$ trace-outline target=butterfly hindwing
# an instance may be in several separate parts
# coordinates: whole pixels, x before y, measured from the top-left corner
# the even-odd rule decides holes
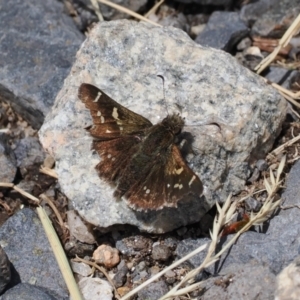
[[[139,139],[134,136],[129,136],[125,138],[122,137],[110,140],[100,141],[94,140],[92,148],[95,149],[101,158],[100,163],[96,166],[99,176],[105,180],[110,183],[116,183],[119,178],[124,171],[128,162],[133,154],[135,153],[138,142],[139,144]]]
[[[88,128],[89,131],[92,136],[100,140],[112,139],[121,136],[137,134],[144,130],[144,129],[152,126],[151,122],[145,118],[127,109],[112,99],[102,91],[96,87],[90,84],[83,83],[79,89],[78,96],[80,99],[90,111],[94,125]]]
[[[168,207],[176,207],[179,201],[185,199],[183,198],[189,195],[201,196],[203,189],[201,181],[198,177],[187,165],[183,159],[177,145],[172,145],[169,152],[167,154],[167,161],[163,158],[157,157],[154,161],[151,169],[144,179],[142,178],[133,184],[125,195],[130,206],[138,210],[159,209],[165,206]]]

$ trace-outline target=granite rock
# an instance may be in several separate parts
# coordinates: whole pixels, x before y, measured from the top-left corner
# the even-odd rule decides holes
[[[256,160],[264,157],[271,147],[280,130],[285,117],[287,104],[273,88],[265,84],[261,78],[243,67],[233,58],[222,51],[205,48],[195,43],[182,31],[172,27],[162,28],[140,23],[123,21],[103,22],[95,26],[77,54],[77,60],[57,97],[56,102],[39,133],[40,139],[44,147],[57,161],[56,170],[62,190],[72,202],[74,207],[85,220],[99,227],[109,227],[116,224],[129,224],[134,225],[145,231],[161,233],[198,221],[216,201],[225,199],[230,192],[236,193],[242,189]],[[97,86],[121,104],[147,118],[155,124],[166,116],[166,103],[169,114],[180,111],[187,123],[182,135],[191,145],[193,149],[185,158],[192,169],[198,174],[204,185],[204,195],[200,198],[187,198],[179,203],[178,207],[146,212],[131,210],[124,201],[117,201],[113,196],[113,188],[99,178],[95,169],[100,159],[97,153],[91,151],[92,137],[83,129],[92,123],[90,113],[78,99],[78,88],[82,82],[91,83]],[[165,101],[162,80],[157,75],[164,76]]]

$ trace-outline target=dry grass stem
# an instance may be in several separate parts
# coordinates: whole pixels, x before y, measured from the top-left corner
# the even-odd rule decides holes
[[[44,194],[41,194],[39,197],[43,200],[50,206],[54,213],[63,231],[66,231],[66,227],[60,214],[56,207],[51,199]]]
[[[278,45],[270,55],[269,55],[264,59],[256,66],[255,71],[259,74],[274,60],[279,52],[285,47],[286,47],[292,37],[299,31],[300,27],[300,13],[295,20],[293,22],[280,40]]]
[[[21,194],[25,197],[37,203],[38,205],[40,201],[40,200],[29,193],[18,187],[16,186],[12,186],[14,187],[12,188]]]
[[[53,251],[66,284],[69,290],[72,300],[84,300],[81,294],[74,278],[73,274],[66,256],[58,237],[53,227],[51,222],[46,213],[42,207],[38,207],[37,212],[41,221],[47,236],[50,244]]]
[[[206,248],[207,244],[204,245],[196,249],[187,255],[166,268],[149,279],[142,284],[125,295],[121,298],[121,300],[125,300],[128,299],[142,289],[151,283],[157,280],[158,279],[168,271],[176,267],[185,261],[197,254],[201,252]]]
[[[38,205],[40,201],[40,200],[29,193],[18,187],[11,183],[0,182],[0,187],[5,187],[12,188],[16,191],[23,195],[25,197],[37,203]]]
[[[155,4],[144,16],[146,18],[148,18],[151,14],[155,14],[155,13],[160,6],[165,2],[165,0],[161,0]]]
[[[294,204],[294,205],[283,206],[282,204],[280,207],[280,209],[285,210],[289,209],[296,208],[300,209],[300,205],[298,205]]]
[[[268,154],[267,158],[269,158],[273,156],[277,156],[281,153],[288,147],[289,147],[295,143],[299,140],[300,140],[300,135],[297,136],[290,140],[278,147]]]
[[[97,0],[90,0],[93,7],[94,11],[98,18],[100,22],[104,21],[104,19],[102,13],[101,14],[99,3],[98,4]]]
[[[112,280],[104,268],[98,265],[94,262],[93,262],[83,259],[79,258],[76,254],[76,258],[71,261],[77,262],[81,262],[86,264],[92,266],[93,270],[93,274],[95,270],[96,269],[103,273],[113,288],[115,293],[115,297],[118,299],[120,299],[121,298],[116,289],[114,284]]]
[[[161,26],[161,25],[156,23],[156,22],[150,20],[141,15],[134,12],[126,8],[111,2],[112,1],[104,0],[96,0],[99,2],[109,6],[113,8],[129,15],[141,21],[144,21],[156,26]]]
[[[38,170],[42,173],[52,177],[58,179],[58,176],[54,169],[46,168],[48,167],[41,166],[40,170]]]
[[[14,186],[14,184],[12,183],[0,182],[0,187],[2,187],[13,188]]]

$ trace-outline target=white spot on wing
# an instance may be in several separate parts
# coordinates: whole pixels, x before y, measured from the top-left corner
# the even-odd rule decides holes
[[[183,188],[183,185],[181,184],[176,183],[174,186],[174,188],[178,188],[179,190]]]
[[[150,193],[150,189],[147,189],[145,193],[148,194]]]
[[[118,116],[118,111],[116,107],[114,107],[113,110],[112,117],[117,120],[119,115]]]
[[[108,154],[107,157],[108,158],[110,159],[112,155],[110,154]]]
[[[194,181],[196,178],[196,177],[194,174],[193,176],[189,182],[189,186],[191,186]]]
[[[99,111],[97,111],[97,116],[101,116],[101,112]]]
[[[99,91],[94,101],[92,102],[98,102],[99,98],[101,97],[102,93]]]
[[[105,122],[105,118],[102,116],[100,116],[101,123],[104,123]]]
[[[107,129],[106,132],[107,133],[111,133],[111,131]]]
[[[175,170],[175,173],[179,175],[183,172],[183,167],[180,168]]]

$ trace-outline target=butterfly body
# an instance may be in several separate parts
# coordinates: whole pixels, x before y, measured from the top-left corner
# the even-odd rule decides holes
[[[90,111],[93,119],[94,125],[87,128],[94,139],[92,148],[96,150],[102,159],[96,167],[99,176],[116,187],[114,194],[116,198],[125,197],[130,207],[139,210],[156,210],[165,207],[176,207],[178,202],[190,194],[198,196],[202,195],[202,184],[199,178],[185,163],[175,142],[184,125],[184,120],[177,114],[167,116],[159,123],[155,125],[145,118],[127,109],[116,102],[96,87],[89,84],[82,84],[79,90],[79,97]]]

